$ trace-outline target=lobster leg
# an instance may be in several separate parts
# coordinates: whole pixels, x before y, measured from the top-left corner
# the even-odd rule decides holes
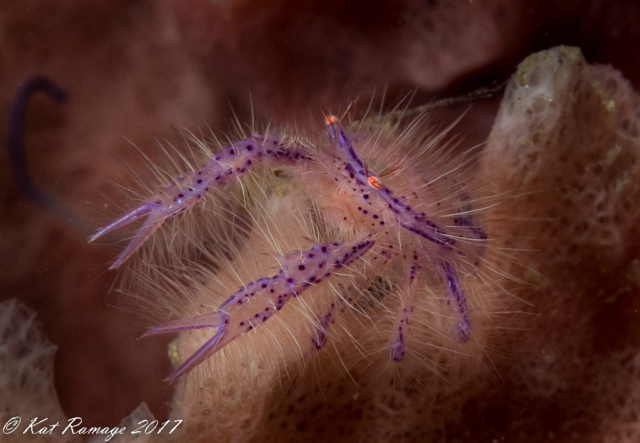
[[[390,355],[393,361],[398,362],[402,361],[406,354],[406,336],[410,330],[414,308],[414,300],[418,281],[419,281],[421,266],[418,261],[419,257],[417,252],[414,252],[413,262],[407,276],[407,290],[401,295],[401,302],[398,311],[392,334],[389,340],[388,345]]]
[[[181,365],[167,380],[175,380],[191,370],[232,341],[259,327],[284,306],[290,300],[296,297],[311,286],[320,283],[334,272],[360,258],[376,243],[368,238],[362,241],[351,244],[330,243],[314,245],[309,251],[295,251],[284,256],[281,260],[281,271],[273,277],[266,277],[253,281],[236,292],[215,311],[183,319],[173,321],[164,325],[151,328],[145,335],[175,332],[209,327],[217,329],[215,335]]]
[[[309,159],[302,146],[284,139],[254,135],[246,139],[232,144],[213,156],[211,160],[199,168],[182,175],[164,189],[108,225],[100,229],[88,239],[91,242],[111,232],[142,218],[147,217],[147,219],[124,250],[108,269],[114,269],[123,264],[166,220],[186,211],[192,207],[206,195],[212,188],[226,185],[244,175],[253,167],[265,161],[273,161],[283,164],[295,164],[296,162]]]
[[[467,306],[466,297],[460,283],[456,272],[453,266],[447,260],[439,259],[438,263],[448,291],[447,304],[451,307],[456,324],[456,328],[453,332],[454,338],[458,343],[465,344],[469,342],[471,336],[472,328]]]

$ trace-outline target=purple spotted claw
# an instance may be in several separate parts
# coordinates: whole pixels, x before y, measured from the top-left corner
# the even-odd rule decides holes
[[[212,157],[211,161],[197,169],[181,176],[163,190],[108,225],[100,229],[88,239],[91,242],[107,234],[142,218],[147,218],[125,249],[108,269],[116,269],[141,247],[166,220],[186,211],[200,201],[211,189],[229,184],[249,171],[253,166],[268,160],[275,161],[281,164],[291,164],[308,158],[302,146],[284,139],[255,135],[244,140],[235,142]]]
[[[374,245],[375,241],[368,237],[362,241],[351,244],[331,243],[317,244],[307,251],[295,251],[284,256],[281,260],[281,271],[274,276],[261,278],[250,283],[239,290],[212,312],[173,321],[150,329],[144,336],[162,333],[170,333],[203,328],[217,328],[216,333],[166,379],[171,382],[187,373],[228,344],[250,331],[258,328],[285,305],[290,300],[298,296],[311,286],[320,283],[336,271],[360,258]]]

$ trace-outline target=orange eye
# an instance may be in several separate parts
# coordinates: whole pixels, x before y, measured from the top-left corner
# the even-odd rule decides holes
[[[325,124],[328,126],[338,121],[337,117],[333,116],[334,115],[329,115],[326,117]]]
[[[378,178],[374,176],[369,176],[367,178],[369,185],[377,189],[382,189],[383,186],[382,185]]]

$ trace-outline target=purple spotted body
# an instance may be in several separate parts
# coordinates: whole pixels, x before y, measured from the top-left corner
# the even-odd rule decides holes
[[[396,223],[402,227],[421,236],[447,250],[451,250],[455,240],[447,236],[445,232],[427,217],[425,213],[416,211],[411,205],[406,197],[394,195],[393,191],[381,183],[377,177],[366,170],[362,161],[357,155],[351,143],[345,134],[342,126],[337,120],[328,119],[327,130],[337,156],[344,164],[344,170],[343,175],[348,175],[349,179],[353,180],[361,190],[362,198],[367,206],[385,206],[392,213]],[[380,209],[372,213],[371,218],[378,221]],[[384,226],[384,219],[378,222]],[[379,202],[373,202],[377,198]]]
[[[468,343],[471,335],[471,327],[465,294],[461,286],[458,274],[450,262],[460,256],[471,261],[474,267],[478,267],[486,246],[487,236],[483,229],[475,224],[472,209],[468,201],[468,197],[463,195],[461,213],[453,217],[453,225],[448,233],[433,221],[423,212],[415,210],[408,197],[394,194],[358,157],[340,122],[330,116],[327,120],[327,130],[336,154],[336,159],[334,163],[341,172],[341,178],[346,188],[351,190],[355,198],[359,189],[363,204],[357,208],[364,216],[369,216],[375,221],[392,219],[396,225],[420,237],[437,246],[435,250],[421,243],[421,250],[416,251],[408,273],[406,287],[406,299],[401,301],[403,306],[398,313],[393,334],[389,341],[389,350],[394,361],[402,361],[406,353],[406,335],[410,327],[411,317],[414,308],[412,304],[422,262],[431,262],[427,257],[435,252],[437,265],[444,277],[447,294],[447,301],[457,325],[452,337],[459,343]],[[459,247],[457,239],[465,240],[464,244]],[[389,230],[384,230],[384,234],[389,234]],[[336,177],[336,181],[342,181]]]
[[[336,188],[336,193],[318,193],[318,207],[327,202],[337,205],[341,220],[353,222],[353,236],[369,235],[363,240],[353,244],[339,242],[315,244],[310,250],[292,252],[280,258],[281,270],[276,275],[257,279],[238,290],[216,309],[211,312],[177,320],[150,329],[145,335],[176,332],[212,327],[217,331],[168,378],[172,380],[185,374],[234,340],[259,327],[309,287],[320,284],[341,268],[362,260],[367,251],[373,248],[366,260],[370,266],[360,267],[362,275],[351,276],[352,286],[347,285],[322,313],[315,313],[316,326],[311,338],[312,350],[321,350],[328,343],[330,326],[348,309],[357,303],[359,298],[390,262],[398,263],[395,269],[402,269],[404,281],[393,283],[400,288],[400,301],[388,347],[391,360],[402,363],[407,353],[407,337],[410,332],[419,289],[434,273],[442,279],[448,307],[455,322],[453,340],[466,344],[471,338],[471,319],[459,273],[460,269],[465,269],[464,275],[470,275],[480,266],[486,246],[487,235],[478,224],[468,196],[463,195],[459,202],[448,205],[452,213],[434,214],[423,208],[424,203],[416,190],[401,187],[394,190],[363,161],[337,118],[329,115],[325,123],[332,149],[330,154],[321,153],[314,158],[303,145],[289,140],[256,135],[230,145],[201,167],[180,177],[162,191],[96,233],[90,241],[141,218],[148,217],[110,269],[119,267],[168,219],[186,211],[197,203],[213,188],[226,186],[249,172],[253,167],[267,163],[292,166],[310,194],[319,184],[328,183]]]

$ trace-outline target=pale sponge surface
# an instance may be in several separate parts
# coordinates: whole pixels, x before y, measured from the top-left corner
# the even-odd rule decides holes
[[[535,228],[544,238],[544,254],[552,263],[575,267],[584,266],[612,267],[624,259],[629,246],[627,242],[638,219],[638,145],[640,133],[640,103],[637,95],[620,73],[609,67],[587,65],[578,48],[561,47],[532,55],[522,62],[507,89],[495,124],[485,158],[486,164],[501,170],[501,185],[540,193],[528,199],[526,205],[534,206],[540,221]]]
[[[49,418],[43,425],[49,425],[59,422],[63,428],[67,423],[58,401],[53,382],[53,370],[54,358],[57,347],[48,340],[43,331],[34,311],[14,299],[0,303],[0,393],[0,423],[4,426],[12,417],[20,417],[23,423],[11,434],[2,434],[2,441],[68,441],[77,442],[79,438],[68,433],[61,435],[60,429],[53,436],[22,434],[34,417]]]
[[[504,382],[490,384],[467,406],[469,422],[476,413],[487,419],[482,432],[508,440],[541,441],[548,439],[590,441],[639,441],[640,390],[637,382],[640,371],[640,297],[638,214],[640,197],[639,143],[640,99],[627,80],[611,67],[587,65],[578,48],[560,47],[530,56],[522,62],[508,86],[483,160],[487,171],[500,170],[495,182],[496,189],[510,189],[523,196],[505,208],[519,218],[508,226],[510,242],[535,250],[509,272],[536,285],[527,295],[534,315],[520,320],[523,331],[511,333],[500,346],[511,359],[498,365]],[[478,433],[477,427],[464,421],[460,432]]]

